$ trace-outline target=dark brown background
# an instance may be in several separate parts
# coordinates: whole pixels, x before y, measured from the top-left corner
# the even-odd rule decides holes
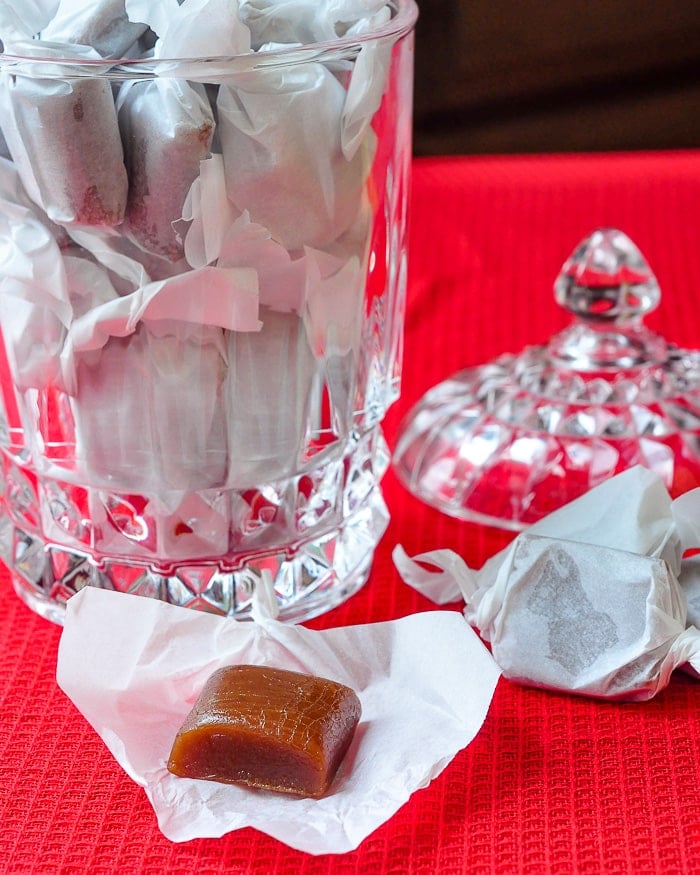
[[[534,0],[418,0],[421,12],[416,31],[416,69],[414,150],[417,155],[690,148],[700,145],[700,0],[565,0],[545,2]]]

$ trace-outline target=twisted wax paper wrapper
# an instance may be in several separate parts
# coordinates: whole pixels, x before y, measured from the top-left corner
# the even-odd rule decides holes
[[[126,0],[125,7],[130,21],[147,23],[157,36],[153,51],[154,57],[166,59],[177,58],[229,57],[250,51],[250,32],[238,16],[238,3],[231,0],[133,0]],[[178,64],[178,74],[181,78],[190,79],[193,72],[186,67]]]
[[[607,481],[530,527],[477,571],[471,570],[454,552],[437,550],[409,559],[399,546],[394,551],[395,562],[404,580],[438,602],[465,597],[465,617],[491,644],[492,652],[505,676],[523,683],[604,698],[639,700],[649,699],[666,686],[674,669],[687,664],[694,670],[700,669],[700,630],[688,624],[686,596],[681,585],[683,552],[700,544],[700,489],[672,501],[659,476],[645,468],[634,467]],[[418,562],[442,569],[436,573],[425,570]]]
[[[315,855],[350,851],[398,810],[416,790],[427,785],[479,733],[500,674],[492,658],[461,616],[453,611],[430,612],[388,622],[316,631],[275,621],[270,582],[264,578],[256,583],[254,622],[243,622],[177,607],[154,600],[87,587],[69,600],[58,656],[57,678],[60,686],[102,738],[126,773],[146,790],[163,833],[173,841],[219,836],[250,825],[296,848]],[[318,801],[212,782],[178,778],[167,772],[166,763],[176,733],[210,674],[225,665],[245,663],[275,666],[331,678],[354,688],[362,703],[362,720],[328,795]]]
[[[46,27],[41,28],[41,40],[87,45],[91,46],[104,58],[123,58],[131,47],[143,36],[147,29],[146,23],[130,21],[125,8],[125,0],[92,0],[88,3],[83,0],[60,0],[54,16]]]
[[[57,12],[60,0],[6,0],[0,0],[0,39],[3,43],[5,52],[16,42],[25,40],[38,33],[46,27]]]

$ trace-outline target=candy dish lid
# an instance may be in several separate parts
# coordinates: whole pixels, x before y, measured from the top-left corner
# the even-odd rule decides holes
[[[700,351],[679,349],[642,325],[644,315],[659,305],[661,294],[656,278],[635,244],[622,231],[603,227],[584,239],[565,263],[554,285],[555,300],[575,317],[572,324],[543,345],[526,347],[519,355],[505,354],[491,362],[462,370],[429,390],[402,421],[392,462],[399,479],[418,498],[452,516],[518,532],[620,471],[640,464],[658,473],[673,497],[700,484]]]

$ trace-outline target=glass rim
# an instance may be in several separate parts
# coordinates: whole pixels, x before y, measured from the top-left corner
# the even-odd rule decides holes
[[[341,37],[332,40],[219,56],[116,59],[45,56],[22,54],[0,51],[0,69],[20,75],[28,65],[32,66],[31,77],[64,78],[77,78],[101,76],[112,79],[150,78],[164,76],[192,79],[214,74],[221,75],[224,67],[229,74],[236,72],[250,72],[305,63],[339,60],[358,52],[364,44],[391,41],[396,42],[413,31],[419,12],[416,0],[388,0],[388,4],[396,13],[388,22],[364,33]]]

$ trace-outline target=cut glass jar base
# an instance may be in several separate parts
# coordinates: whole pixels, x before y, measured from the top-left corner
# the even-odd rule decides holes
[[[4,452],[6,489],[11,499],[0,521],[0,558],[9,567],[16,592],[34,611],[54,622],[62,624],[67,600],[87,585],[153,598],[180,606],[243,619],[249,618],[255,586],[265,575],[274,588],[281,621],[300,622],[319,615],[344,602],[366,582],[376,547],[390,520],[379,484],[388,464],[388,452],[378,427],[359,438],[346,453],[305,474],[253,492],[227,491],[218,496],[217,510],[240,507],[248,497],[246,517],[237,516],[235,529],[228,514],[228,540],[246,544],[245,549],[229,550],[215,556],[182,550],[178,556],[171,549],[167,562],[155,555],[147,559],[150,540],[135,528],[135,521],[156,531],[155,545],[168,542],[159,538],[168,516],[151,519],[148,515],[119,518],[121,549],[109,552],[101,547],[115,543],[115,520],[110,517],[90,533],[92,549],[81,549],[73,524],[80,508],[67,506],[84,496],[62,483],[61,502],[56,502],[57,482],[19,466]],[[189,518],[185,544],[200,544],[212,530],[212,519],[204,515],[198,520]],[[74,542],[47,537],[55,517],[60,517],[74,535]],[[92,504],[106,499],[103,493],[96,489]],[[136,539],[132,545],[123,535],[127,530]],[[134,548],[132,553],[123,552],[127,546]],[[125,515],[125,501],[119,506]]]
[[[252,592],[264,572],[270,574],[280,605],[280,620],[296,623],[313,618],[339,605],[359,590],[367,580],[376,546],[388,523],[388,513],[379,491],[375,490],[364,507],[348,518],[340,529],[297,546],[289,558],[284,552],[247,557],[244,567],[237,571],[225,570],[216,564],[194,564],[190,562],[164,573],[154,568],[124,561],[105,561],[98,567],[90,557],[47,544],[13,526],[13,534],[17,559],[10,570],[15,591],[32,610],[54,623],[63,624],[67,598],[87,585],[159,599],[180,606],[245,619],[249,618]],[[65,569],[62,577],[59,568]]]

